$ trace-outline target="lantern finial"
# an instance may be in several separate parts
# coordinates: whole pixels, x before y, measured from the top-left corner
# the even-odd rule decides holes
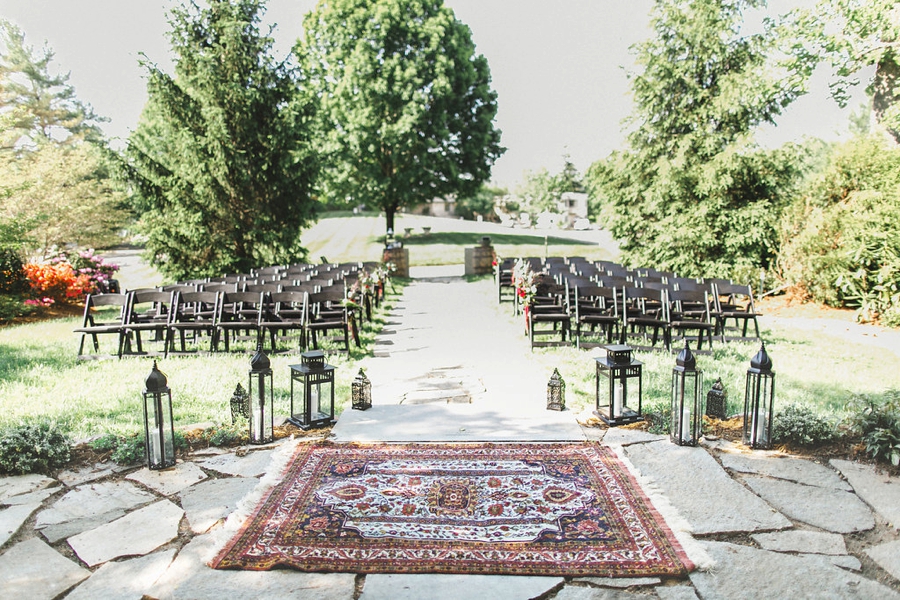
[[[266,354],[264,353],[260,344],[258,347],[256,352],[251,359],[250,365],[253,372],[261,372],[270,369],[270,361]]]
[[[765,343],[762,341],[761,347],[757,354],[751,359],[751,368],[757,369],[762,372],[769,372],[772,370],[773,364],[765,348]]]
[[[676,365],[682,367],[686,370],[694,370],[696,367],[696,359],[690,349],[689,344],[686,338],[684,347],[676,358]]]
[[[167,379],[164,373],[161,372],[158,368],[156,360],[154,360],[152,369],[145,381],[145,389],[149,392],[156,392],[161,391],[167,388]]]

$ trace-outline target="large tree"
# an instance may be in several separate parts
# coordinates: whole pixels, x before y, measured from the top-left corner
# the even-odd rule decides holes
[[[320,98],[325,157],[324,192],[333,200],[365,204],[385,211],[388,229],[393,229],[397,209],[447,195],[472,196],[490,176],[492,165],[502,153],[499,130],[493,125],[497,106],[486,59],[475,52],[471,32],[441,0],[322,0],[305,21],[305,37],[299,40],[295,50]]]
[[[595,206],[600,205],[605,223],[619,240],[625,260],[636,265],[670,269],[685,275],[745,276],[756,269],[769,266],[774,258],[778,214],[796,179],[797,158],[789,148],[772,153],[760,150],[753,142],[754,127],[764,122],[772,122],[790,102],[805,91],[807,63],[777,64],[773,61],[776,38],[769,23],[760,33],[747,35],[742,32],[745,11],[766,5],[762,0],[657,0],[650,19],[655,36],[635,46],[639,71],[630,75],[635,103],[628,149],[595,164],[587,175]]]
[[[843,106],[849,98],[849,88],[859,84],[861,71],[868,67],[874,67],[874,74],[867,90],[872,98],[872,108],[877,120],[893,137],[895,141],[900,142],[900,4],[895,0],[820,0],[814,8],[795,11],[793,15],[793,34],[800,43],[795,47],[798,53],[809,53],[813,58],[828,62],[834,67],[836,76],[832,82],[833,97]]]
[[[316,204],[311,192],[317,171],[316,153],[312,150],[310,121],[315,111],[300,87],[296,71],[287,58],[280,61],[273,58],[271,36],[260,31],[260,18],[265,6],[261,0],[210,0],[204,9],[192,1],[172,10],[170,39],[176,63],[174,76],[148,63],[148,101],[136,130],[129,138],[125,156],[125,174],[134,187],[134,203],[153,263],[170,277],[192,277],[244,271],[254,267],[303,260],[307,254],[300,241],[300,230],[315,216]]]

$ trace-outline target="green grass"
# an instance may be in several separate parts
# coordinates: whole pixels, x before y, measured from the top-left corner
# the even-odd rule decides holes
[[[79,318],[55,320],[0,329],[0,427],[51,420],[78,439],[106,433],[126,434],[141,430],[144,381],[152,368],[152,358],[140,357],[79,362],[75,360],[79,338],[72,330],[81,324]],[[230,423],[229,401],[238,383],[248,387],[251,348],[244,352],[220,353],[212,355],[174,356],[159,360],[159,367],[167,376],[173,399],[173,410],[176,426],[213,422]],[[392,293],[361,331],[362,348],[357,349],[352,342],[350,355],[326,352],[328,362],[335,366],[335,401],[337,414],[350,405],[350,384],[358,371],[357,362],[372,352],[374,337],[384,324],[384,315],[404,286],[404,282],[395,280]],[[299,355],[271,354],[276,415],[288,415],[290,408],[290,364],[300,363]],[[102,346],[112,352],[115,336],[100,336]]]

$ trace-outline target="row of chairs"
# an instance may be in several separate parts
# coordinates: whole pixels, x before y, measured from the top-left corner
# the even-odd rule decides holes
[[[337,342],[341,351],[349,352],[349,337],[359,346],[358,327],[364,314],[362,310],[352,310],[345,288],[341,285],[314,292],[298,291],[257,292],[249,291],[134,290],[116,294],[91,294],[86,299],[82,326],[74,330],[81,335],[77,358],[84,359],[110,356],[114,353],[101,354],[99,337],[104,335],[115,336],[117,343],[115,356],[150,354],[147,347],[163,345],[152,354],[201,352],[201,345],[207,346],[206,351],[217,352],[221,344],[227,353],[236,341],[249,341],[252,349],[268,342],[268,348],[274,352],[282,349],[285,340],[296,337],[295,349],[318,348],[322,340]],[[85,345],[90,340],[93,353],[85,354]],[[104,312],[101,308],[119,309]]]
[[[594,264],[582,259],[527,259],[530,269],[537,274],[538,291],[527,308],[528,330],[533,346],[574,344],[581,348],[616,342],[624,343],[639,338],[637,346],[647,342],[652,349],[659,343],[666,349],[671,348],[673,336],[690,337],[701,349],[705,340],[711,349],[714,336],[722,341],[740,339],[759,339],[760,335],[752,288],[724,280],[703,280],[684,278],[650,269],[614,269],[619,275],[611,275],[613,263]],[[510,295],[518,306],[519,300],[512,277],[513,261],[501,261],[496,274],[499,301]],[[748,337],[748,327],[753,322],[755,337]],[[585,277],[593,269],[596,274]]]

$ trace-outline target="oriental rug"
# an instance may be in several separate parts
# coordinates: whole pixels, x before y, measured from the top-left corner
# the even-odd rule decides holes
[[[345,444],[300,445],[289,461],[282,480],[267,493],[238,532],[210,563],[210,567],[264,570],[283,565],[307,572],[510,574],[566,576],[682,576],[694,567],[673,535],[627,469],[610,449],[595,443],[346,445]]]

